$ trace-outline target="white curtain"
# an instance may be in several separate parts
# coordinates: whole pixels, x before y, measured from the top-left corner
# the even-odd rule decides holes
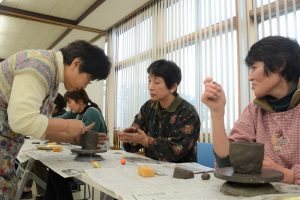
[[[300,19],[300,10],[299,12],[300,4],[300,0],[253,0],[253,13],[252,18],[254,19],[254,23],[257,24],[257,38],[260,39],[267,36],[272,35],[279,35],[294,38],[299,42],[300,36],[300,31],[299,27]]]
[[[176,62],[182,71],[182,80],[178,91],[181,96],[194,105],[199,113],[201,121],[201,133],[211,133],[211,128],[210,115],[207,107],[201,103],[201,96],[203,92],[203,80],[208,76],[212,76],[216,82],[222,84],[227,97],[225,124],[227,131],[229,132],[238,116],[239,112],[238,74],[237,57],[236,14],[236,9],[235,0],[159,0],[153,2],[120,24],[114,27],[111,33],[112,39],[116,45],[113,51],[114,64],[116,76],[116,95],[115,128],[122,129],[131,125],[135,114],[137,114],[143,103],[148,100],[147,79],[147,67],[154,61],[158,59],[167,59]]]

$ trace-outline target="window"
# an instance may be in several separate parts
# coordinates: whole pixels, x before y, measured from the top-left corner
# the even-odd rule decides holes
[[[112,32],[113,38],[115,42],[117,51],[114,62],[116,74],[117,87],[116,92],[117,96],[116,127],[122,129],[131,125],[134,116],[139,110],[139,108],[149,99],[147,88],[147,67],[154,61],[162,58],[171,60],[177,63],[180,67],[182,71],[182,81],[178,89],[180,95],[195,106],[200,116],[202,124],[201,132],[207,133],[211,132],[210,115],[207,107],[201,103],[201,97],[203,90],[203,82],[206,76],[212,76],[218,83],[222,84],[227,97],[226,112],[226,130],[229,132],[239,113],[238,75],[237,56],[237,36],[235,24],[236,16],[235,0],[226,1],[216,0],[159,0],[152,3],[136,14],[114,28]]]
[[[149,60],[118,70],[117,77],[117,116],[116,114],[118,128],[122,128],[130,126],[133,121],[134,116],[139,112],[139,108],[148,100],[147,85],[147,76],[146,71],[151,62]],[[137,72],[136,68],[140,69]]]
[[[253,5],[255,8],[253,11],[252,17],[254,21],[254,23],[258,24],[258,29],[257,31],[258,39],[271,35],[279,35],[294,38],[298,40],[300,39],[300,31],[298,25],[300,21],[300,10],[299,12],[300,2],[297,0],[271,0],[273,1],[267,0],[253,0]]]

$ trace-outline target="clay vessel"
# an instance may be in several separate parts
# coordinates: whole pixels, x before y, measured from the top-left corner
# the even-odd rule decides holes
[[[97,149],[98,137],[98,133],[96,132],[90,131],[86,131],[85,133],[81,135],[80,142],[81,147],[82,145],[82,149],[87,150],[93,150]]]
[[[249,174],[257,174],[261,173],[262,165],[264,157],[264,144],[251,142],[243,142],[239,141],[237,142],[231,142],[230,145],[229,155],[230,159],[234,172],[234,173]]]

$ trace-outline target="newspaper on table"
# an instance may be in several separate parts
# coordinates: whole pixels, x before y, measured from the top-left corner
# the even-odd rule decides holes
[[[210,193],[219,193],[218,185],[221,185],[223,181],[214,178],[214,181],[208,180],[212,183],[209,185],[201,179],[200,175],[196,174],[195,178],[191,179],[176,179],[166,175],[157,175],[153,177],[148,178],[142,177],[138,175],[138,165],[134,166],[125,166],[121,166],[113,168],[102,168],[86,170],[85,171],[88,177],[101,188],[101,191],[111,195],[115,198],[127,200],[168,200],[172,199],[177,200],[177,199],[190,200],[203,199],[203,191],[199,190],[199,187],[204,189],[208,187],[208,186],[212,188]],[[233,198],[229,197],[228,200]],[[215,198],[217,197],[211,196]]]
[[[175,165],[181,167],[191,170],[194,174],[208,172],[213,172],[214,170],[214,168],[212,168],[202,165],[198,163],[192,162],[188,163],[180,163]]]
[[[75,160],[76,155],[71,153],[70,149],[74,148],[78,148],[78,146],[72,145],[63,145],[63,151],[59,152],[48,151],[44,150],[34,151],[27,154],[32,158],[38,160],[44,164],[49,168],[64,178],[77,176],[82,174],[86,170],[94,168],[91,162],[81,162]],[[104,160],[98,162],[101,168],[105,167],[106,168],[113,168],[120,165],[120,158],[127,157],[129,158],[131,154],[123,151],[109,151],[105,153],[100,153]],[[129,161],[127,164],[128,166],[136,164]],[[138,155],[135,157],[143,157]],[[91,156],[91,161],[93,161],[93,159]]]
[[[21,148],[17,156],[17,160],[21,163],[24,163],[30,159],[32,158],[29,155],[30,153],[35,151],[37,150],[36,145],[41,143],[44,142],[38,139],[25,139],[24,143]]]
[[[233,200],[236,199],[248,199],[250,197],[245,197],[225,195],[220,191],[221,186],[226,181],[218,179],[213,176],[208,180],[202,180],[200,174],[195,174],[195,178],[187,179],[178,179],[165,175],[157,175],[153,177],[144,178],[138,175],[137,165],[135,166],[119,165],[114,168],[101,168],[85,170],[86,173],[89,178],[94,184],[92,185],[98,185],[98,189],[118,199],[131,200],[188,200],[211,199]],[[274,197],[283,196],[291,196],[295,197],[300,195],[300,185],[292,185],[280,183],[273,183],[274,187],[284,194],[271,195],[273,198],[266,198],[270,195],[261,195],[250,198],[252,200],[263,200],[270,199],[268,200],[280,199]]]
[[[91,163],[89,162],[79,162],[75,160],[76,155],[72,154],[70,150],[72,148],[78,147],[79,146],[71,145],[63,145],[63,150],[60,152],[56,152],[44,150],[38,150],[31,152],[27,154],[32,158],[36,160],[38,160],[44,164],[49,168],[58,174],[65,178],[70,177],[76,176],[83,173],[85,169],[92,169],[93,167]]]
[[[149,166],[153,168],[156,174],[161,175],[163,175],[172,176],[174,171],[175,167],[180,167],[193,171],[194,174],[197,174],[207,172],[212,172],[215,170],[212,168],[210,168],[199,164],[194,162],[188,163],[168,163],[164,162],[166,163],[154,164],[148,163],[147,166]],[[138,163],[138,165],[143,165],[142,163]]]

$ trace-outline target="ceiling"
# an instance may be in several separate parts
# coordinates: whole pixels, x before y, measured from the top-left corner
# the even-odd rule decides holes
[[[95,42],[100,38],[105,35],[106,31],[112,26],[140,8],[151,0],[3,0],[0,4],[0,61],[17,52],[26,49],[58,49],[75,40],[80,39]]]

